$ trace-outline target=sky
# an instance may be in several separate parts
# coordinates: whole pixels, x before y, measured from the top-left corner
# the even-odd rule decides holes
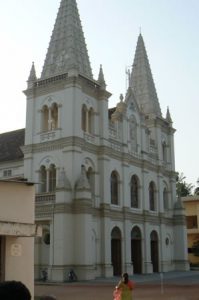
[[[173,126],[176,130],[175,137],[175,151],[176,171],[184,174],[187,183],[191,183],[196,187],[199,176],[199,104],[199,0],[77,0],[81,20],[94,77],[97,80],[100,64],[102,64],[108,91],[112,93],[109,103],[110,108],[115,106],[119,100],[120,93],[126,93],[126,81],[125,68],[131,68],[133,62],[138,35],[141,31],[144,40],[160,104],[164,118],[168,106],[173,122]],[[23,92],[26,88],[31,66],[34,61],[38,78],[40,76],[60,2],[60,0],[7,0],[1,2],[0,17],[0,98],[1,111],[0,126],[0,133],[25,127],[26,105],[26,99]]]

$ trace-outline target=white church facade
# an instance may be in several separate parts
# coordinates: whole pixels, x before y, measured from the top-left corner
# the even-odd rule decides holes
[[[139,273],[165,272],[175,270],[188,270],[186,226],[184,211],[180,202],[176,197],[176,182],[174,144],[174,130],[169,110],[164,118],[161,111],[142,35],[139,34],[134,60],[129,78],[129,86],[124,96],[121,95],[117,106],[110,109],[108,103],[111,93],[107,91],[103,71],[101,65],[97,81],[93,77],[76,1],[74,0],[62,0],[60,6],[44,64],[41,77],[37,78],[34,64],[33,63],[25,92],[27,99],[26,128],[0,135],[0,178],[23,178],[36,183],[36,195],[35,204],[36,222],[43,226],[43,238],[37,238],[35,242],[35,278],[40,279],[42,270],[47,270],[49,280],[66,281],[69,270],[73,269],[79,279],[93,279],[97,277],[109,277],[121,274],[124,270],[130,274]]]

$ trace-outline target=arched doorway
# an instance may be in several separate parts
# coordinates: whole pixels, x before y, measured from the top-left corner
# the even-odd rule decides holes
[[[5,237],[1,236],[0,237],[0,282],[5,280]]]
[[[121,233],[119,228],[118,227],[114,227],[111,233],[111,257],[113,268],[113,275],[116,276],[120,276],[122,272],[121,263],[122,263],[121,254]]]
[[[134,273],[141,274],[142,272],[142,257],[141,240],[141,232],[138,226],[136,226],[132,229],[131,234],[131,258],[133,266]]]
[[[151,260],[153,268],[153,272],[159,272],[159,260],[158,243],[158,235],[156,231],[152,231],[150,236],[151,246]]]

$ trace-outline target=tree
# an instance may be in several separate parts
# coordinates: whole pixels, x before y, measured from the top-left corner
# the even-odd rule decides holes
[[[183,173],[177,173],[176,180],[176,192],[178,197],[183,197],[188,196],[192,194],[193,185],[189,183],[188,184],[185,180],[186,178]]]
[[[194,195],[199,195],[199,187],[196,187],[194,191]]]

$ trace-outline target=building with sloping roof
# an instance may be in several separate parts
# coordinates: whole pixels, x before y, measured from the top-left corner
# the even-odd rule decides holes
[[[199,243],[199,196],[197,195],[192,195],[194,196],[190,196],[182,197],[182,201],[185,209],[186,218],[187,230],[187,235],[188,245],[187,243],[188,249],[188,257],[189,261],[192,266],[196,265],[199,266],[199,257],[198,255],[194,255],[193,247],[195,243]]]
[[[45,270],[49,280],[65,281],[71,268],[79,279],[91,279],[119,275],[124,271],[130,274],[141,273],[165,272],[176,270],[185,270],[189,268],[186,249],[187,240],[184,210],[176,198],[176,182],[174,146],[174,130],[169,108],[165,117],[162,114],[142,34],[138,38],[133,65],[129,77],[128,87],[125,96],[121,95],[116,107],[109,109],[108,104],[111,94],[107,89],[102,66],[100,66],[98,78],[94,80],[76,1],[72,0],[62,0],[59,9],[40,78],[37,78],[34,63],[31,69],[25,94],[27,99],[27,110],[24,145],[16,134],[22,135],[22,130],[13,135],[13,139],[17,142],[20,150],[16,152],[19,157],[12,160],[13,150],[9,141],[9,133],[1,136],[0,140],[6,138],[8,145],[4,148],[11,151],[5,155],[11,160],[2,160],[0,166],[1,176],[5,175],[20,176],[37,183],[35,212],[37,222],[43,226],[43,238],[37,238],[35,244],[35,276],[38,280]]]

